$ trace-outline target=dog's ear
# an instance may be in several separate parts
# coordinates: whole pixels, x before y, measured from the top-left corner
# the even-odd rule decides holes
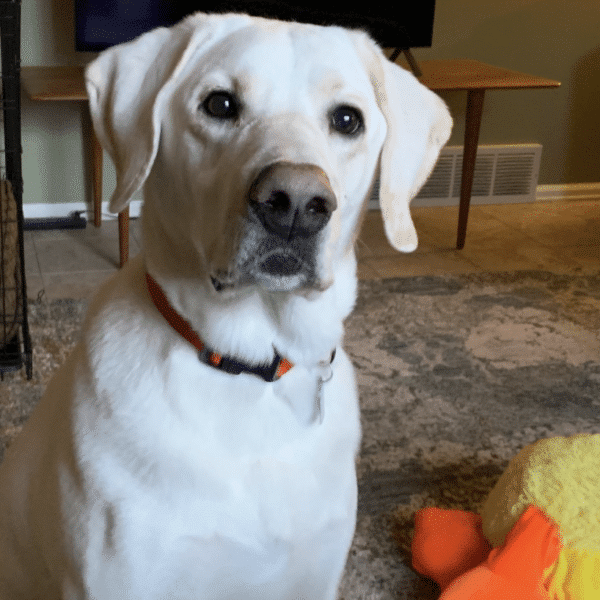
[[[417,248],[417,234],[410,214],[409,203],[425,182],[434,166],[440,151],[449,138],[452,127],[452,119],[446,105],[439,97],[424,86],[409,72],[391,62],[378,50],[379,64],[371,73],[372,81],[378,104],[387,122],[387,132],[380,160],[380,176],[379,199],[387,236],[391,244],[399,251],[409,252]]]
[[[179,74],[191,55],[210,38],[215,28],[210,26],[217,20],[201,13],[197,13],[173,28],[158,28],[142,35],[131,42],[113,47],[103,52],[86,68],[85,79],[93,125],[101,144],[109,154],[115,165],[117,177],[117,185],[110,202],[110,212],[119,212],[125,208],[133,195],[141,188],[151,169],[157,153],[160,136],[162,106]]]
[[[119,212],[125,208],[133,195],[140,189],[147,177],[156,155],[160,133],[160,101],[166,90],[169,80],[173,78],[189,44],[189,35],[173,36],[171,30],[160,28],[147,33],[129,43],[116,46],[104,52],[86,68],[85,77],[92,119],[95,131],[103,148],[108,152],[116,168],[117,184],[110,202],[110,212]]]

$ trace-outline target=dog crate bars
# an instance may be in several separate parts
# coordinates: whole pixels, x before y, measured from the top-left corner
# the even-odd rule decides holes
[[[0,122],[3,132],[3,147],[0,152],[0,376],[6,372],[18,370],[25,366],[28,380],[32,375],[32,354],[27,315],[27,299],[24,263],[23,228],[23,212],[22,203],[23,187],[21,157],[20,69],[20,28],[21,6],[20,0],[0,0],[1,101]]]

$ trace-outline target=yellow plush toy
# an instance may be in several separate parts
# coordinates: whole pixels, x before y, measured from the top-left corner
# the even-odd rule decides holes
[[[413,539],[413,565],[417,571],[436,580],[442,588],[442,600],[509,600],[600,600],[600,435],[581,434],[572,436],[543,439],[525,448],[513,459],[489,495],[479,515],[462,511],[449,511],[435,508],[419,510],[415,517],[415,535]]]
[[[600,435],[581,434],[568,437],[557,437],[540,440],[522,450],[511,462],[489,495],[481,511],[483,532],[493,547],[503,544],[506,536],[529,505],[537,506],[558,525],[563,547],[556,562],[544,572],[545,586],[552,600],[600,600]]]

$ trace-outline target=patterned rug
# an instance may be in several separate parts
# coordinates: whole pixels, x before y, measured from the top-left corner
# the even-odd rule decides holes
[[[540,438],[577,433],[600,433],[600,276],[555,275],[544,271],[440,277],[423,277],[361,282],[356,310],[347,322],[346,347],[355,363],[362,405],[363,442],[358,462],[359,510],[357,529],[340,592],[342,600],[434,600],[440,594],[436,585],[411,571],[409,552],[414,511],[427,505],[476,511],[510,460],[521,448]],[[3,445],[17,433],[56,367],[61,363],[74,344],[85,307],[83,302],[68,301],[32,303],[30,323],[34,342],[34,379],[26,383],[22,374],[7,375],[0,388],[0,441]]]

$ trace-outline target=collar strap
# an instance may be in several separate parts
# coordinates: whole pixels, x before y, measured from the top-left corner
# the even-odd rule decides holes
[[[191,327],[175,310],[170,304],[163,291],[156,281],[146,272],[147,288],[155,306],[170,325],[177,332],[197,349],[200,361],[215,368],[231,374],[249,373],[257,376],[268,382],[276,381],[291,369],[295,365],[275,352],[275,359],[269,365],[250,365],[227,356],[222,356],[208,348]],[[335,354],[334,349],[331,360]]]

